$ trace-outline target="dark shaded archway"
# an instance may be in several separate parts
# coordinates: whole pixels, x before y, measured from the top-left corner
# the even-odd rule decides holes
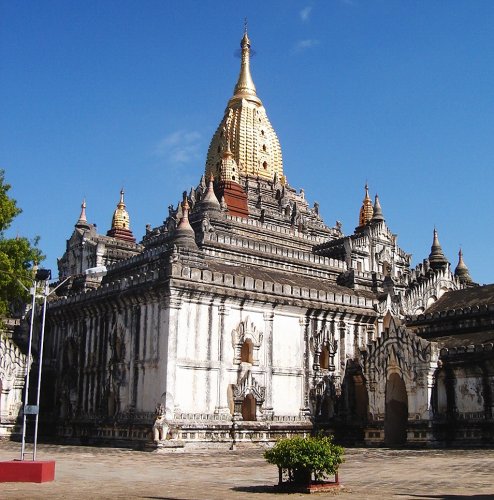
[[[406,387],[402,377],[397,373],[392,373],[386,382],[385,399],[384,440],[386,445],[390,446],[403,445],[407,439],[408,403]]]
[[[342,387],[342,397],[340,400],[339,411],[345,412],[348,423],[352,423],[361,427],[367,420],[369,399],[364,376],[360,364],[349,360],[347,364],[346,372]]]

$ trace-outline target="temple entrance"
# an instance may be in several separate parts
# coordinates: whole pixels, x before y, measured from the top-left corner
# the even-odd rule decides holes
[[[389,446],[395,446],[404,444],[407,439],[408,401],[406,387],[402,377],[397,373],[392,373],[387,380],[385,392],[385,401],[384,438],[385,444]]]
[[[244,421],[256,421],[256,398],[251,394],[247,394],[242,403],[242,417]]]

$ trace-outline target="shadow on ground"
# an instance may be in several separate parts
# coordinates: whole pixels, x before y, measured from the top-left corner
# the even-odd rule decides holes
[[[248,493],[271,493],[275,494],[277,493],[282,494],[287,492],[282,491],[275,485],[269,484],[271,485],[242,486],[235,487],[229,488],[233,491]]]
[[[431,500],[437,499],[438,500],[460,500],[464,499],[479,500],[494,500],[494,494],[484,494],[462,495],[423,495],[403,494],[405,495],[398,494],[398,496],[405,496],[408,498],[413,498]]]

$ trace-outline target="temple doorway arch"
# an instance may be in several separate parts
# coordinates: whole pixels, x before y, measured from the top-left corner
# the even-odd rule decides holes
[[[405,383],[402,377],[399,373],[393,372],[389,376],[386,382],[385,395],[384,441],[386,445],[391,446],[403,445],[407,439],[408,405],[408,398]]]

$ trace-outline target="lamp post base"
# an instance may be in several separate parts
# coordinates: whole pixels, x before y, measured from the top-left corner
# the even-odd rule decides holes
[[[29,461],[14,460],[10,461],[4,461],[0,462],[0,482],[27,482],[40,483],[53,481],[55,477],[55,461]]]

